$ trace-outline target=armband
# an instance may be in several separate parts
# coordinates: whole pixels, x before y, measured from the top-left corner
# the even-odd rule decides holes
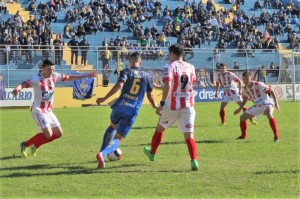
[[[165,104],[165,101],[163,100],[160,101],[160,105],[162,108]]]

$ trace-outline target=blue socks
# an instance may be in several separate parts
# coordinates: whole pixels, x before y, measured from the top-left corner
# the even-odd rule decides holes
[[[108,156],[106,155],[116,150],[118,147],[120,143],[119,139],[113,139],[110,143],[108,147],[107,147],[102,151],[101,152],[103,156],[103,157]]]
[[[110,126],[106,129],[106,130],[104,135],[102,145],[100,151],[100,152],[106,148],[109,144],[113,138],[115,130],[115,129]]]

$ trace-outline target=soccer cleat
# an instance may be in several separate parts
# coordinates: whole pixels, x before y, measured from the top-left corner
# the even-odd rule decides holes
[[[191,167],[192,171],[197,171],[199,169],[198,162],[197,160],[191,160]]]
[[[242,139],[246,140],[247,138],[243,136],[239,136],[239,137],[235,139],[239,140],[237,139]]]
[[[151,153],[150,148],[148,147],[144,147],[144,152],[147,157],[148,155],[149,160],[151,161],[155,161],[155,155]]]
[[[219,126],[226,126],[226,125],[225,121],[224,123],[220,123]]]
[[[274,142],[279,142],[279,137],[274,137]]]
[[[105,161],[103,156],[101,152],[96,155],[96,156],[98,163],[98,169],[104,169],[105,167]]]
[[[36,156],[37,154],[38,149],[34,146],[36,145],[31,145],[31,152],[32,156]]]
[[[20,145],[21,149],[21,153],[22,157],[27,158],[28,157],[27,154],[27,148],[24,142],[23,141]]]

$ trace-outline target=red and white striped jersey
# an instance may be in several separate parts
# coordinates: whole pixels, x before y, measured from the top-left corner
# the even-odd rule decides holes
[[[167,96],[166,103],[165,107],[166,106],[170,107],[171,110],[179,110],[188,107],[193,107],[194,105],[193,84],[197,81],[196,78],[195,69],[193,65],[183,61],[175,61],[169,63],[164,66],[163,78],[163,82],[172,81],[171,86],[168,97]]]
[[[269,96],[268,93],[270,93],[272,91],[271,87],[264,84],[265,83],[253,81],[253,84],[251,88],[249,88],[245,86],[243,86],[242,96],[243,98],[247,98],[253,101],[255,105],[264,105],[268,104],[273,103],[273,102]]]
[[[32,87],[34,90],[34,98],[33,109],[36,109],[42,113],[49,112],[51,112],[53,108],[54,92],[55,85],[57,81],[63,81],[68,80],[69,76],[54,72],[49,78],[46,78],[40,73],[23,82],[26,86],[25,87],[27,88]]]
[[[236,94],[238,90],[237,86],[235,82],[238,82],[240,79],[233,73],[229,71],[226,71],[224,75],[220,73],[219,75],[218,73],[218,81],[223,88],[224,92],[224,95],[230,96],[232,94]]]

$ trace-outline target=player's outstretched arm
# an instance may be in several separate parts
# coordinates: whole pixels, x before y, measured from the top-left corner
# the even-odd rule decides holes
[[[242,95],[242,83],[240,79],[238,81],[239,95]]]
[[[218,98],[218,90],[220,86],[220,84],[218,80],[216,84],[215,98]]]
[[[273,99],[275,104],[275,109],[276,107],[279,113],[281,112],[281,111],[280,107],[278,103],[278,99],[277,99],[276,95],[273,90],[270,92],[270,93]]]
[[[156,108],[156,113],[157,115],[161,115],[161,112],[163,108],[162,101],[164,105],[165,103],[165,102],[169,94],[169,93],[171,86],[171,81],[167,81],[165,82],[164,83],[163,91],[162,96],[162,98],[160,104],[161,104],[160,106]]]
[[[69,76],[68,81],[74,81],[85,78],[96,77],[96,73],[94,72],[86,74],[79,76],[72,76],[74,75]]]
[[[113,87],[106,95],[106,96],[101,98],[97,98],[96,102],[99,106],[101,102],[102,103],[110,97],[112,96],[122,88],[124,83],[123,81],[118,81]]]
[[[246,104],[248,100],[248,98],[247,97],[243,97],[242,103],[241,104],[239,108],[234,111],[234,115],[238,114],[243,108]]]
[[[147,92],[147,97],[153,108],[157,109],[158,107],[155,102],[154,99],[153,93],[151,92]]]
[[[22,84],[17,85],[12,92],[14,94],[12,95],[16,97],[18,94],[22,89],[22,88],[27,87],[23,84],[25,83],[20,83]]]

